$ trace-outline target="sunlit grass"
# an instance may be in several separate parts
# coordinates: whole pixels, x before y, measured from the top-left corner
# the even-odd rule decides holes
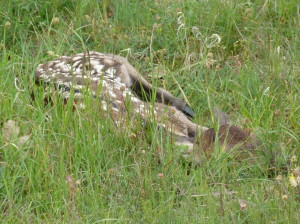
[[[2,133],[0,137],[0,218],[3,223],[44,222],[96,223],[100,222],[139,223],[299,223],[299,185],[295,186],[299,161],[300,110],[299,103],[300,79],[299,4],[295,1],[220,1],[168,1],[111,0],[99,1],[39,1],[11,0],[0,3],[0,116],[1,129],[8,120],[14,120],[21,131],[16,138],[30,135],[29,141],[22,145],[18,144],[18,140],[7,141]],[[57,98],[53,105],[44,106],[43,90],[34,85],[34,71],[38,64],[55,58],[59,55],[72,55],[87,50],[123,54],[147,78],[158,86],[164,87],[177,96],[188,100],[196,113],[194,121],[204,126],[213,126],[209,105],[216,105],[230,114],[232,122],[242,127],[255,131],[267,150],[267,155],[255,162],[236,162],[231,155],[217,153],[208,158],[201,167],[195,167],[181,157],[181,149],[172,145],[172,141],[151,125],[145,130],[138,125],[130,128],[117,128],[90,98],[86,99],[87,109],[74,111],[71,105],[64,106]],[[36,97],[35,101],[31,102],[32,91]]]

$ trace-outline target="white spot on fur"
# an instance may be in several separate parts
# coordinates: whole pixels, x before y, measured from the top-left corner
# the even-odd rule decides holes
[[[101,101],[102,109],[106,111],[107,111],[107,103],[105,101]]]
[[[114,77],[116,70],[114,68],[110,68],[105,71],[105,75],[111,78],[115,78]]]
[[[88,79],[89,77],[85,75],[77,75],[74,77],[78,78],[83,79]]]
[[[98,66],[100,62],[97,60],[94,59],[90,61],[90,64],[94,67]]]
[[[117,97],[113,91],[108,91],[108,92],[110,96],[110,97],[115,98]]]
[[[72,73],[75,75],[81,75],[82,74],[82,70],[80,68],[76,68],[74,72]]]
[[[74,62],[73,67],[77,69],[77,67],[78,69],[80,64],[82,67],[82,61],[75,61],[75,64]]]
[[[101,80],[97,77],[94,77],[90,79],[93,81],[97,81]]]
[[[46,82],[49,82],[50,80],[50,76],[46,74],[42,74],[38,77],[41,79]]]
[[[68,64],[63,64],[61,68],[61,71],[64,72],[70,72],[71,70],[71,66]]]
[[[63,81],[65,80],[58,80],[57,79],[56,84],[60,85],[62,84],[66,84],[68,83]]]
[[[68,92],[66,92],[62,90],[59,91],[62,93],[62,97],[65,98],[69,98],[70,97],[70,93]]]
[[[94,70],[95,68],[96,72],[101,74],[102,72],[103,67],[104,69],[104,65],[100,64],[99,64],[95,66],[94,65]]]
[[[81,85],[74,85],[73,88],[78,89],[83,89],[83,86]]]
[[[119,85],[121,86],[121,78],[119,77],[114,77],[114,81]]]
[[[131,99],[132,102],[137,103],[142,102],[137,98],[132,96]]]
[[[78,62],[77,61],[83,58],[80,56],[76,56],[72,58],[73,63],[74,62]]]
[[[51,67],[56,63],[53,61],[49,63],[48,66]],[[42,64],[41,65],[42,67]]]
[[[58,68],[62,69],[61,68],[65,65],[64,64],[63,62],[60,62],[58,63],[53,67],[57,69]]]

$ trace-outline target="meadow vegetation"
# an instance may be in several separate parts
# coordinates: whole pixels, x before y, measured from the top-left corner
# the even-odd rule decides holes
[[[299,2],[280,0],[234,0],[98,0],[9,0],[0,2],[0,126],[2,130],[0,136],[0,219],[2,223],[98,223],[102,222],[121,223],[300,223],[300,170],[299,166],[300,150],[300,49],[300,15]],[[229,113],[234,124],[254,131],[267,150],[258,160],[237,162],[232,156],[218,150],[198,168],[181,156],[182,149],[175,146],[170,139],[154,127],[144,130],[138,125],[118,130],[110,120],[100,114],[97,109],[98,105],[90,97],[86,97],[86,109],[73,111],[71,102],[66,106],[58,99],[51,105],[44,105],[41,89],[34,84],[34,71],[38,64],[54,59],[59,55],[73,55],[87,50],[112,53],[124,56],[151,82],[170,91],[174,95],[187,100],[196,113],[195,122],[208,127],[214,126],[210,107],[216,106]],[[35,102],[31,101],[31,92],[35,93]]]

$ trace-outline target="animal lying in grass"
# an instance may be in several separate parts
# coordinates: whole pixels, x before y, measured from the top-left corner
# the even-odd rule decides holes
[[[230,121],[227,115],[216,108],[214,110],[215,117],[219,124],[218,130],[201,126],[194,123],[190,120],[194,115],[193,111],[185,102],[180,99],[175,97],[167,91],[160,88],[154,89],[150,83],[146,81],[126,59],[120,56],[95,52],[87,52],[71,56],[63,56],[57,59],[38,66],[35,73],[36,83],[45,87],[57,91],[65,101],[71,97],[76,105],[80,106],[84,106],[84,96],[87,92],[93,97],[95,101],[101,103],[101,109],[110,115],[111,119],[118,125],[123,125],[129,114],[130,119],[138,116],[141,120],[154,122],[170,134],[177,145],[188,146],[185,155],[190,155],[195,162],[201,164],[201,154],[213,151],[216,143],[227,151],[229,151],[235,148],[239,151],[247,151],[257,148],[257,141],[254,135],[234,125],[230,125]],[[150,101],[155,98],[155,102]]]

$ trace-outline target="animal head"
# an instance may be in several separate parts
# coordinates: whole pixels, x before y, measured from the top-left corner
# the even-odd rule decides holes
[[[229,116],[215,107],[213,111],[215,119],[218,124],[218,129],[216,130],[213,128],[209,129],[201,134],[200,139],[196,141],[196,145],[200,146],[200,147],[206,154],[211,152],[215,149],[216,143],[224,152],[230,152],[234,150],[244,156],[246,153],[251,152],[256,149],[260,145],[254,134],[241,128],[234,125],[230,124]]]

